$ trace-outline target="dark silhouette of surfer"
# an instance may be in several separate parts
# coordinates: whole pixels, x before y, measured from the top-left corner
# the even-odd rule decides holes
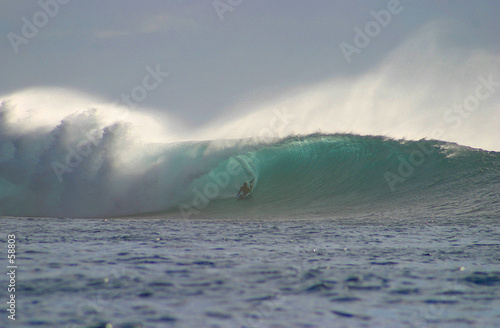
[[[240,189],[237,195],[236,195],[237,197],[241,196],[243,197],[247,195],[252,189],[253,188],[252,183],[254,180],[253,178],[250,182],[250,186],[249,188],[247,184],[246,181]]]

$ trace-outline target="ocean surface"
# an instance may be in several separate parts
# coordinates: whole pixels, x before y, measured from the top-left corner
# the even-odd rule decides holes
[[[398,213],[373,213],[369,215],[308,219],[304,218],[276,219],[267,218],[178,220],[174,219],[79,219],[45,218],[2,218],[2,247],[6,249],[6,232],[17,235],[17,317],[15,323],[8,319],[6,310],[0,318],[1,327],[300,327],[500,327],[500,225],[497,219],[470,220],[447,218],[419,218],[403,211]],[[4,286],[8,283],[4,277],[1,281]],[[6,302],[5,287],[2,296]]]
[[[314,134],[271,139],[241,139],[183,142],[171,144],[137,142],[121,124],[98,129],[91,114],[87,113],[64,121],[54,129],[37,129],[17,135],[5,124],[0,131],[0,217],[2,257],[6,273],[8,264],[9,235],[15,235],[16,263],[16,321],[8,319],[8,274],[0,280],[5,309],[0,317],[1,327],[435,327],[500,327],[500,153],[437,140],[397,140],[386,137],[349,134]],[[250,196],[242,200],[233,198],[242,184],[253,179],[255,184]]]

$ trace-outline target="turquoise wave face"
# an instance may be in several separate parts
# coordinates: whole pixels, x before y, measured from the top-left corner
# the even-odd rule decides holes
[[[195,180],[187,189],[187,201],[182,202],[178,208],[182,216],[256,217],[302,215],[333,216],[340,213],[397,210],[411,205],[422,210],[428,208],[454,208],[453,211],[466,213],[471,210],[498,211],[498,207],[495,203],[498,197],[500,170],[500,154],[433,140],[399,141],[378,136],[362,136],[346,134],[326,135],[316,135],[290,137],[271,144],[259,145],[252,151],[242,148],[208,173]],[[242,183],[255,178],[255,186],[249,201],[235,202],[233,197]],[[470,203],[477,203],[470,208],[461,208]]]

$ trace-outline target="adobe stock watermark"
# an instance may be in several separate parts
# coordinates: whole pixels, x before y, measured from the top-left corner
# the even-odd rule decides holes
[[[296,115],[292,113],[287,113],[286,108],[280,111],[276,109],[272,109],[273,117],[269,121],[267,126],[264,126],[259,129],[257,136],[259,140],[271,139],[279,137],[282,131],[295,119]]]
[[[94,130],[87,133],[83,139],[73,146],[69,145],[66,146],[67,153],[64,162],[54,161],[50,164],[59,182],[63,183],[63,174],[70,173],[83,162],[85,158],[89,157],[94,150],[98,147],[103,137],[104,130]],[[170,73],[162,71],[158,63],[154,69],[149,65],[145,67],[146,72],[141,82],[132,88],[129,93],[121,94],[121,98],[114,101],[115,106],[122,103],[127,106],[132,107],[143,101],[147,98],[148,94],[159,87]],[[124,112],[119,118],[126,119],[130,112]]]
[[[91,324],[102,311],[113,304],[112,292],[114,283],[119,283],[121,288],[126,288],[137,283],[133,281],[134,276],[128,273],[123,267],[119,269],[114,269],[107,275],[103,279],[101,287],[94,296],[90,299],[85,300],[77,304],[76,309],[76,315],[80,318],[85,321],[86,325]],[[81,327],[81,325],[68,324],[65,328],[74,328]],[[109,327],[107,323],[105,327]],[[112,327],[111,323],[109,326]]]
[[[447,289],[444,295],[442,292],[437,299],[433,299],[426,302],[426,304],[421,304],[418,309],[410,315],[410,323],[411,327],[416,328],[428,328],[430,323],[439,319],[443,317],[446,308],[445,305],[446,304],[458,302],[456,294],[462,292],[458,285],[456,281],[448,282],[442,282],[443,287]]]
[[[104,133],[100,130],[95,130],[87,133],[85,138],[76,144],[74,148],[69,145],[66,146],[67,153],[65,159],[65,164],[54,160],[51,164],[53,170],[60,184],[63,182],[63,174],[71,172],[82,163],[82,161],[92,153],[95,148],[99,145],[101,141]]]
[[[356,26],[353,28],[355,33],[352,44],[345,42],[339,44],[341,50],[347,63],[351,63],[353,54],[359,55],[363,49],[367,47],[371,42],[371,40],[379,35],[383,28],[387,27],[391,22],[394,15],[400,14],[404,8],[399,0],[390,0],[387,4],[386,9],[383,9],[377,12],[373,10],[370,11],[370,15],[375,19],[366,23],[363,29]]]
[[[472,114],[479,109],[481,102],[484,102],[492,96],[500,86],[500,82],[494,81],[491,72],[486,79],[483,75],[477,76],[478,83],[472,92],[464,98],[462,102],[457,104],[451,109],[446,110],[443,114],[443,120],[450,124],[454,123],[453,128],[458,130],[462,125],[462,120],[471,117]]]
[[[7,36],[15,54],[19,54],[19,48],[21,44],[26,44],[38,35],[39,31],[49,23],[50,19],[55,17],[59,12],[61,6],[69,3],[72,0],[39,0],[37,3],[41,9],[34,14],[30,21],[25,15],[20,19],[23,23],[20,35],[13,32],[8,33]]]
[[[16,234],[10,234],[7,236],[8,248],[8,256],[7,275],[9,279],[8,284],[6,289],[9,294],[7,304],[8,319],[14,321],[16,320],[16,271],[18,267],[16,261]]]
[[[188,218],[193,215],[197,215],[201,213],[200,210],[204,209],[209,204],[210,200],[214,199],[218,197],[222,189],[228,186],[231,180],[231,176],[236,176],[242,173],[243,169],[240,163],[235,160],[232,157],[228,162],[224,170],[218,173],[211,172],[208,176],[214,181],[212,182],[207,182],[201,191],[196,187],[192,189],[194,196],[190,205],[181,202],[178,207],[183,217],[184,218]]]
[[[189,218],[194,215],[199,215],[201,210],[205,208],[209,203],[220,195],[221,190],[228,186],[232,177],[240,175],[243,171],[242,165],[233,158],[231,158],[228,162],[224,170],[218,173],[212,172],[208,174],[212,181],[206,183],[202,190],[195,187],[192,190],[194,197],[192,198],[191,205],[184,203],[180,203],[178,207],[184,219],[185,218]],[[296,115],[291,113],[287,113],[286,108],[281,111],[274,109],[272,111],[274,115],[269,121],[268,125],[260,128],[257,137],[257,141],[262,141],[279,137],[280,133],[294,120]]]
[[[213,0],[212,4],[221,22],[225,21],[224,20],[224,15],[228,12],[233,12],[237,6],[238,7],[243,1],[244,0]]]
[[[462,125],[463,120],[467,119],[480,108],[481,103],[490,98],[497,90],[500,86],[500,82],[494,80],[491,73],[486,77],[480,74],[477,78],[478,82],[473,91],[451,109],[447,109],[443,114],[443,119],[446,123],[450,124],[454,123],[452,129],[459,129]],[[415,172],[415,168],[421,165],[425,162],[427,156],[433,152],[434,148],[428,149],[424,147],[420,142],[418,146],[422,151],[417,150],[411,153],[407,159],[399,156],[399,163],[397,173],[386,171],[384,176],[390,189],[394,192],[397,183],[402,183]],[[442,129],[438,129],[435,132],[434,138],[439,139],[446,133]]]
[[[264,300],[258,300],[256,304],[252,306],[252,310],[240,317],[237,317],[239,323],[244,327],[258,328],[259,327],[266,327],[263,322],[270,317],[283,306],[287,299],[287,296],[285,295],[279,289]],[[309,274],[312,272],[319,272],[321,269],[321,265],[319,261],[311,261],[311,258],[307,258],[298,263],[290,264],[290,266],[285,269],[281,277],[281,282],[287,286],[293,286],[300,285],[300,281],[302,281],[304,276]],[[313,249],[312,253],[317,254],[322,251],[319,249]],[[293,251],[298,252],[303,251],[299,246]]]
[[[264,300],[262,303],[254,305],[252,311],[248,313],[243,317],[239,317],[237,318],[242,327],[246,327],[257,328],[262,326],[265,319],[269,317],[275,312],[283,305],[285,298],[282,294],[278,294],[268,300]]]
[[[416,144],[419,149],[417,149],[411,152],[407,158],[402,156],[398,156],[399,164],[397,170],[397,174],[391,171],[387,171],[384,173],[384,177],[391,191],[394,192],[396,189],[396,184],[405,182],[405,180],[414,174],[416,167],[420,166],[425,163],[427,157],[432,154],[436,150],[433,148],[428,148],[424,146],[420,141]]]
[[[126,105],[131,108],[144,101],[150,93],[159,87],[170,74],[171,73],[162,71],[159,64],[157,64],[154,69],[148,65],[145,69],[147,73],[144,76],[141,83],[135,86],[131,89],[129,93],[122,93],[119,99],[114,99],[113,104],[117,105],[121,103]]]

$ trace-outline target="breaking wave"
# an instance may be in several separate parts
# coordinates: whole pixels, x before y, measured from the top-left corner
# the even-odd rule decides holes
[[[106,217],[160,212],[172,217],[230,217],[247,216],[255,217],[315,215],[326,216],[355,211],[374,211],[381,208],[397,210],[406,204],[418,204],[417,208],[433,208],[438,203],[457,212],[468,213],[480,211],[484,215],[498,215],[498,196],[500,188],[500,154],[435,140],[406,141],[380,136],[364,136],[352,134],[319,134],[295,135],[267,140],[252,138],[199,141],[158,141],[141,137],[130,123],[109,119],[96,109],[65,115],[55,124],[38,125],[22,129],[28,124],[15,115],[14,107],[5,101],[0,109],[0,215],[25,216]],[[233,197],[242,183],[253,178],[255,186],[251,196],[244,201],[236,201]]]

